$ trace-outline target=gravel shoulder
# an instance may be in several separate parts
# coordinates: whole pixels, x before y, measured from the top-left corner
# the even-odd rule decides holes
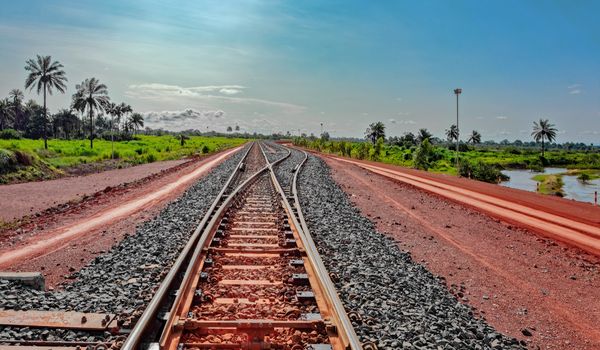
[[[354,323],[357,333],[362,340],[375,342],[380,349],[521,349],[525,343],[499,333],[481,318],[476,317],[473,309],[459,301],[446,287],[444,279],[436,276],[412,259],[410,254],[401,250],[397,242],[377,231],[376,226],[355,208],[347,195],[332,179],[328,166],[321,159],[311,156],[299,176],[299,192],[301,204],[309,227],[326,266],[333,276],[341,298],[348,311],[356,311],[363,319]]]
[[[414,259],[445,280],[445,284],[462,303],[472,305],[475,314],[484,316],[490,324],[503,333],[525,340],[532,348],[555,349],[600,349],[600,334],[597,329],[600,322],[600,291],[597,287],[600,282],[600,259],[574,248],[542,238],[528,231],[503,222],[432,194],[369,172],[361,168],[328,158],[324,158],[331,168],[334,180],[341,186],[357,209],[375,223],[377,230],[397,241],[403,250],[409,252]]]

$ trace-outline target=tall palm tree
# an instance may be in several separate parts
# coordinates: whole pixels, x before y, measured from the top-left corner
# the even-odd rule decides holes
[[[416,138],[419,144],[423,142],[426,139],[430,139],[433,135],[425,128],[421,128],[418,132]]]
[[[456,140],[457,139],[459,135],[457,126],[454,124],[452,125],[451,125],[450,129],[446,129],[445,133],[448,140],[449,141],[451,142]]]
[[[52,62],[51,56],[43,56],[37,55],[37,60],[31,59],[26,61],[25,70],[29,71],[29,74],[25,82],[25,88],[33,89],[35,84],[38,95],[42,90],[43,92],[44,123],[43,128],[44,146],[47,150],[47,116],[46,95],[48,94],[52,95],[53,89],[55,89],[62,93],[66,92],[66,83],[67,79],[63,70],[62,71],[63,65],[56,61]]]
[[[144,120],[143,116],[139,113],[134,113],[130,118],[130,122],[134,129],[136,131],[144,126]]]
[[[474,130],[473,130],[468,140],[468,142],[472,143],[473,145],[482,143],[481,142],[481,135],[478,131]]]
[[[90,121],[90,147],[93,148],[93,138],[94,128],[93,117],[95,112],[105,110],[110,102],[106,85],[100,83],[95,77],[86,79],[80,84],[76,85],[77,92],[73,95],[72,108],[83,113],[87,110]]]
[[[533,131],[531,134],[536,142],[541,142],[542,150],[542,158],[544,155],[545,145],[544,141],[553,142],[555,139],[558,131],[554,126],[554,124],[550,124],[548,119],[540,119],[538,123],[534,121]]]
[[[6,99],[4,99],[0,100],[0,130],[4,130],[4,128],[8,125],[10,121],[14,120],[14,115],[13,110],[11,107],[11,103],[7,97]]]

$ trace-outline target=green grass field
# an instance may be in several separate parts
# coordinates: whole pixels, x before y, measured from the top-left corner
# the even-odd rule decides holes
[[[82,164],[92,164],[115,163],[111,161],[111,142],[99,139],[94,141],[94,148],[90,149],[89,140],[48,140],[48,150],[43,149],[43,140],[19,139],[17,140],[0,140],[0,183],[7,183],[17,181],[27,181],[57,177]],[[115,142],[114,147],[116,163],[116,167],[134,164],[150,163],[157,161],[178,159],[200,154],[205,154],[240,145],[247,141],[246,139],[234,138],[191,136],[182,147],[179,139],[173,136],[154,136],[138,135],[135,140]]]

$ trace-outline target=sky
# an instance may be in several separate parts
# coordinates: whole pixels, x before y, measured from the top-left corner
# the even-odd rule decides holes
[[[113,0],[95,1],[32,0],[4,2],[0,10],[0,98],[14,88],[24,88],[26,60],[38,54],[51,56],[63,64],[69,81],[67,93],[49,96],[48,105],[51,112],[68,106],[76,84],[91,76],[108,85],[111,101],[127,103],[146,116],[146,125],[174,130],[191,129],[225,131],[226,127],[239,125],[242,131],[263,132],[320,133],[321,126],[333,136],[362,137],[369,123],[383,121],[390,136],[426,127],[439,137],[456,121],[456,99],[453,88],[463,88],[459,103],[461,136],[478,129],[484,140],[530,140],[533,120],[548,119],[559,129],[558,142],[600,143],[600,37],[600,1],[453,0],[393,1],[273,1],[125,1]],[[26,97],[42,101],[33,91],[26,91]]]

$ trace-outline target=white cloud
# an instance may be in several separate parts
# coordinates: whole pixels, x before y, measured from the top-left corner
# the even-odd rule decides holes
[[[392,118],[388,120],[390,121],[389,122],[393,124],[397,123],[396,122],[396,120]]]
[[[573,95],[580,94],[583,92],[582,85],[580,84],[572,84],[567,87],[568,91],[569,94]]]
[[[394,118],[390,118],[392,119],[389,119],[389,122],[393,124],[406,125],[413,125],[417,123],[413,120],[398,120]]]
[[[496,119],[501,120],[506,120],[509,118],[506,116],[497,116]]]
[[[125,95],[131,98],[170,101],[177,99],[185,99],[182,102],[193,100],[200,101],[207,103],[244,104],[258,105],[272,107],[277,107],[287,112],[299,112],[305,110],[305,107],[289,103],[246,97],[237,97],[231,96],[242,92],[246,87],[239,85],[217,85],[186,87],[157,83],[152,83],[148,84],[137,84],[129,85]],[[225,95],[217,95],[218,92]]]

